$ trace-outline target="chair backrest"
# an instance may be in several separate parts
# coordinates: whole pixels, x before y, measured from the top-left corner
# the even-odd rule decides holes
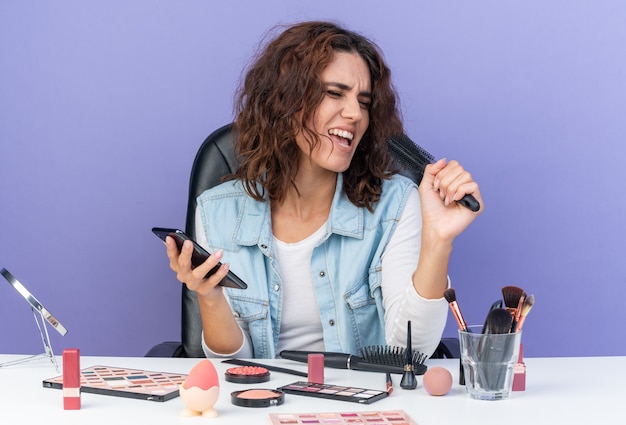
[[[204,191],[222,182],[222,177],[235,171],[238,164],[234,148],[234,139],[236,135],[232,122],[216,130],[207,137],[200,147],[193,162],[190,179],[185,232],[195,240],[195,214],[197,203],[196,199]],[[182,284],[182,317],[181,330],[183,357],[205,357],[201,345],[202,337],[202,327],[196,294]],[[418,177],[410,167],[405,167],[403,161],[395,155],[394,151],[390,151],[394,159],[394,165],[400,174],[404,175],[419,184],[421,173]],[[446,358],[449,353],[445,353]]]
[[[191,238],[196,239],[195,228],[195,212],[197,204],[196,198],[206,190],[220,183],[223,176],[234,172],[238,164],[234,149],[234,138],[233,124],[228,124],[216,130],[207,137],[200,147],[193,162],[190,179],[185,231]],[[187,289],[186,285],[182,285],[182,325],[181,333],[183,353],[183,357],[205,357],[201,345],[202,327],[196,293]]]

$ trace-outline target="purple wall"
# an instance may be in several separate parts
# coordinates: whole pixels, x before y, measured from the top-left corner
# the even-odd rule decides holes
[[[536,295],[536,304],[524,330],[527,356],[626,355],[621,310],[626,294],[625,250],[626,112],[626,3],[619,1],[422,1],[394,3],[319,0],[306,5],[291,1],[239,2],[183,2],[146,0],[130,2],[1,2],[0,9],[0,265],[15,274],[69,329],[67,336],[51,335],[56,352],[73,345],[89,355],[142,355],[156,342],[179,339],[180,287],[168,267],[163,247],[150,231],[151,226],[184,226],[188,175],[196,149],[208,133],[232,119],[232,95],[242,69],[264,31],[275,24],[315,18],[338,19],[375,40],[383,48],[394,73],[409,134],[433,154],[461,160],[481,184],[487,210],[456,244],[450,275],[467,322],[480,323],[503,285],[517,285]],[[27,304],[5,283],[0,283],[0,353],[40,353],[41,345]],[[455,335],[455,321],[450,317],[446,334]]]

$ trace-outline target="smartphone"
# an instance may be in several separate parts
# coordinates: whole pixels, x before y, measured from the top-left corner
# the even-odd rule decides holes
[[[208,252],[181,230],[170,228],[152,227],[152,232],[165,242],[166,237],[169,236],[173,238],[180,252],[182,250],[183,242],[186,240],[190,240],[193,244],[194,249],[191,260],[193,269],[203,263],[211,254]],[[244,281],[231,271],[229,270],[226,277],[218,284],[222,286],[241,289],[246,289],[247,285]],[[222,264],[220,262],[208,272],[205,278],[208,278],[216,272]]]

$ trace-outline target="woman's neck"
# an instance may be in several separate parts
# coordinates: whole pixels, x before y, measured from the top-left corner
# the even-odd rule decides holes
[[[291,188],[284,201],[279,204],[274,203],[271,208],[272,214],[272,228],[274,235],[283,242],[292,243],[300,241],[314,233],[328,218],[336,187],[337,173],[317,173],[316,176],[299,175],[296,179],[296,188]]]

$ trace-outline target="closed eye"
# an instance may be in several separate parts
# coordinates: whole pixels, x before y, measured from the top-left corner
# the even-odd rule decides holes
[[[332,98],[338,99],[345,96],[346,92],[351,92],[353,89],[349,86],[345,84],[338,82],[327,82],[325,85],[325,94]],[[368,91],[363,91],[358,93],[357,94],[357,99],[359,103],[361,109],[369,111],[371,108],[371,93]]]
[[[370,94],[366,94],[361,96],[358,100],[359,104],[360,104],[361,108],[368,110],[371,108],[371,97],[368,95]],[[326,92],[327,95],[333,98],[340,98],[344,96],[343,92],[339,90],[327,89]]]

